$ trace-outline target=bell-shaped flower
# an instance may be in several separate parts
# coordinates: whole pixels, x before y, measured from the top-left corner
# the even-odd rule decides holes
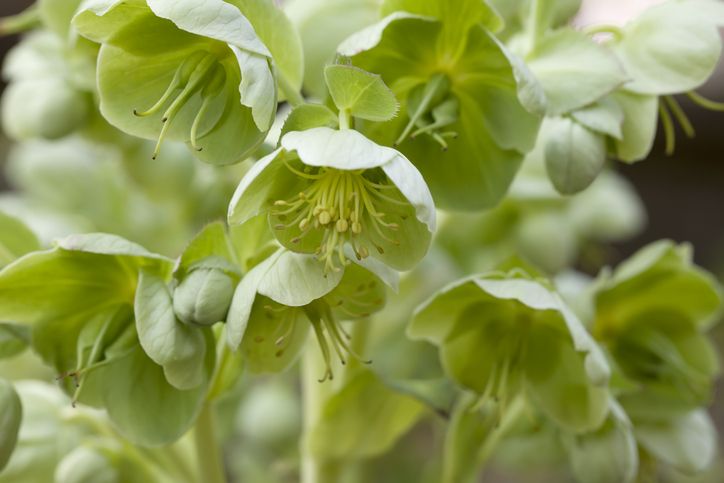
[[[255,373],[278,372],[285,370],[296,360],[306,341],[311,326],[317,340],[326,368],[322,381],[333,378],[333,368],[336,358],[342,365],[351,357],[361,360],[350,344],[350,337],[340,322],[365,319],[384,307],[386,299],[386,284],[397,287],[397,274],[380,263],[368,262],[365,268],[353,263],[342,270],[326,273],[323,266],[312,256],[280,249],[247,273],[236,289],[227,320],[227,334],[230,347],[235,348],[240,346],[248,369]]]
[[[258,0],[210,0],[200,3],[194,0],[91,0],[83,5],[74,19],[74,25],[82,35],[101,44],[98,62],[98,87],[102,113],[107,120],[120,129],[135,136],[159,140],[154,159],[164,138],[185,141],[201,160],[219,165],[240,162],[262,142],[274,119],[278,99],[274,68],[294,87],[300,87],[302,72],[301,49],[296,34],[284,14],[270,2]]]
[[[541,118],[527,109],[542,110],[542,101],[532,95],[535,82],[520,61],[512,57],[490,32],[500,27],[500,18],[486,2],[475,0],[386,0],[382,6],[383,20],[349,37],[338,47],[338,54],[349,57],[354,65],[380,75],[401,102],[401,114],[392,122],[365,127],[365,133],[385,145],[396,145],[420,170],[428,182],[439,206],[450,209],[469,210],[492,207],[503,198],[525,154],[533,147]]]
[[[281,139],[281,148],[256,163],[242,180],[230,204],[229,224],[242,224],[257,216],[267,216],[276,238],[285,248],[300,253],[315,254],[324,264],[325,272],[337,271],[348,264],[350,256],[360,261],[372,257],[397,270],[412,269],[427,253],[436,222],[436,215],[431,195],[421,174],[403,155],[394,149],[377,145],[358,132],[321,127],[287,134]]]
[[[636,423],[640,416],[649,419],[652,415],[675,414],[695,409],[709,401],[714,378],[718,372],[718,361],[712,344],[704,334],[720,308],[722,300],[719,287],[713,276],[692,264],[690,247],[686,245],[678,246],[668,240],[649,245],[616,269],[612,274],[604,273],[598,281],[595,296],[595,319],[592,332],[607,349],[617,367],[628,382],[618,398]]]
[[[448,376],[459,385],[477,394],[480,406],[497,400],[499,415],[517,395],[524,394],[536,408],[563,428],[575,432],[590,431],[600,427],[608,412],[610,396],[606,387],[610,371],[603,353],[574,313],[547,284],[518,271],[495,273],[467,278],[448,286],[419,308],[407,332],[412,338],[428,341],[438,346],[441,362]]]

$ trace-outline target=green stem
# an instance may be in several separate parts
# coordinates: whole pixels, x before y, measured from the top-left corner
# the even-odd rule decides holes
[[[533,52],[538,44],[544,32],[542,31],[543,17],[542,19],[543,11],[543,0],[532,0],[531,10],[529,16],[530,44],[529,52]]]
[[[207,400],[196,422],[194,429],[194,435],[199,471],[199,482],[208,483],[226,483],[222,456],[216,435],[215,426],[215,420],[213,410],[213,404]]]
[[[279,69],[277,69],[277,81],[279,88],[285,97],[288,103],[293,107],[297,107],[301,105],[305,104],[305,100],[299,91],[293,87],[289,81]]]
[[[340,130],[350,129],[351,125],[350,115],[348,110],[344,109],[342,109],[339,113],[339,122]]]
[[[42,23],[39,10],[37,6],[33,5],[17,15],[7,17],[0,19],[0,35],[12,35],[28,31],[41,26]]]
[[[323,373],[324,367],[316,351],[316,347],[308,346],[305,351],[301,364],[302,378],[303,414],[304,435],[300,449],[302,458],[300,483],[337,483],[340,479],[342,466],[338,462],[325,460],[314,455],[306,444],[308,434],[316,424],[319,417],[319,413],[331,391],[331,382],[319,383],[319,374]]]

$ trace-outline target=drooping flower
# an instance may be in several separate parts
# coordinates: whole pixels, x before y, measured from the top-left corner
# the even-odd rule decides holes
[[[350,357],[361,361],[361,355],[356,353],[349,343],[351,338],[342,325],[342,321],[355,321],[366,318],[384,307],[386,300],[386,284],[396,286],[397,274],[378,263],[371,263],[365,268],[353,263],[341,270],[326,273],[323,266],[312,256],[280,249],[246,274],[236,289],[227,320],[228,341],[233,349],[240,346],[248,367],[253,372],[278,372],[287,368],[295,361],[306,341],[310,326],[315,334],[326,369],[321,381],[332,379],[335,359],[344,365]]]
[[[255,164],[241,182],[230,204],[229,224],[242,224],[257,216],[267,216],[276,238],[287,249],[301,253],[316,254],[324,263],[326,272],[337,271],[349,263],[350,255],[360,261],[373,257],[398,270],[410,270],[427,252],[436,221],[432,197],[421,175],[403,155],[394,149],[377,145],[358,132],[321,127],[308,130],[288,133],[281,139],[281,148]]]
[[[258,0],[209,0],[200,4],[194,0],[92,0],[84,5],[74,19],[74,25],[82,35],[101,44],[98,62],[98,85],[102,114],[114,125],[129,134],[158,141],[156,156],[165,138],[185,141],[200,159],[215,164],[229,164],[241,161],[262,142],[274,118],[278,99],[274,68],[296,87],[300,86],[302,73],[301,48],[288,20],[272,3]]]
[[[530,278],[527,274],[518,271],[505,274],[495,273],[467,278],[448,286],[419,308],[407,332],[412,338],[426,340],[438,346],[442,364],[449,377],[459,385],[477,394],[481,406],[496,401],[500,414],[518,394],[525,394],[534,406],[563,428],[575,432],[595,430],[604,421],[609,407],[609,395],[606,387],[610,371],[602,351],[573,312],[545,283]]]

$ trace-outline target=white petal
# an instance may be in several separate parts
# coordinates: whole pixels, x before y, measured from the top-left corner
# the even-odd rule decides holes
[[[268,58],[239,48],[233,45],[228,44],[235,55],[241,72],[242,81],[239,87],[241,104],[251,108],[253,118],[259,130],[263,132],[269,130],[274,120],[277,104],[277,94],[275,81]]]
[[[403,195],[414,207],[416,211],[416,216],[419,221],[426,224],[430,232],[434,233],[436,229],[436,212],[434,202],[430,191],[422,175],[412,163],[401,153],[397,152],[396,156],[389,162],[381,167],[392,183],[394,183]]]
[[[337,130],[325,127],[320,127],[302,131],[291,132],[282,137],[281,144],[287,151],[296,151],[302,162],[310,166],[327,167],[343,170],[349,170],[370,169],[380,167],[394,159],[399,154],[396,150],[378,145],[357,131],[353,130]]]
[[[181,29],[197,35],[214,39],[263,56],[271,57],[269,50],[258,37],[252,25],[236,6],[222,0],[147,0],[148,5],[157,16],[171,21]]]

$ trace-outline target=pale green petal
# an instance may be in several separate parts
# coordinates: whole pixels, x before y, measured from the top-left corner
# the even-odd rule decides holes
[[[23,411],[20,399],[12,384],[3,379],[0,379],[0,472],[4,469],[8,462],[15,448],[23,416]]]
[[[273,123],[277,105],[277,98],[275,81],[268,58],[261,55],[238,48],[233,45],[229,45],[238,62],[242,78],[239,88],[241,105],[251,108],[255,123],[260,131],[268,131]]]
[[[637,439],[644,448],[660,460],[686,473],[695,473],[703,471],[710,466],[716,456],[717,440],[716,429],[712,420],[705,410],[698,410],[672,419],[658,422],[636,423],[635,431]]]
[[[547,36],[543,40],[526,59],[528,66],[541,83],[546,94],[549,115],[557,115],[586,106],[610,93],[623,84],[628,78],[613,53],[607,48],[595,42],[583,33],[570,29],[562,29]]]
[[[625,27],[623,39],[613,45],[627,72],[632,79],[625,87],[629,90],[642,94],[664,95],[685,92],[698,88],[710,77],[717,65],[722,50],[721,39],[715,24],[704,16],[695,3],[673,1],[651,7]]]
[[[431,233],[436,232],[436,214],[435,207],[432,196],[422,175],[406,157],[399,153],[382,167],[382,169],[390,180],[399,190],[415,209],[416,216],[419,221],[425,224]]]
[[[629,92],[624,89],[614,93],[613,98],[617,101],[624,111],[624,119],[622,127],[622,139],[616,142],[616,154],[620,160],[629,163],[646,159],[653,148],[658,124],[659,108],[659,97],[651,95],[642,95]]]
[[[572,116],[577,122],[591,130],[607,135],[617,140],[622,140],[623,136],[622,127],[624,122],[625,116],[623,109],[617,101],[615,97],[606,97],[596,103],[573,112]]]

